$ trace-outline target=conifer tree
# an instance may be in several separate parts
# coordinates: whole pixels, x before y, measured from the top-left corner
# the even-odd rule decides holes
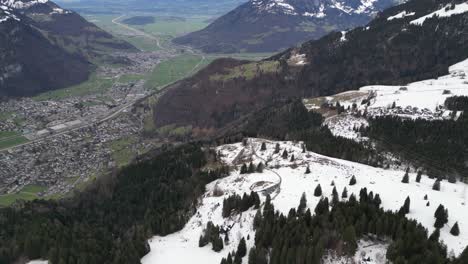
[[[342,198],[345,199],[349,196],[348,195],[347,189],[345,186],[342,193]]]
[[[434,242],[438,242],[440,237],[440,229],[438,228],[436,228],[433,233],[429,236],[429,240]]]
[[[278,142],[277,144],[276,142],[275,149],[274,153],[277,154],[280,152],[280,146]]]
[[[252,162],[249,164],[248,171],[248,173],[254,173],[255,172],[255,168]]]
[[[334,187],[332,193],[332,204],[335,205],[339,202],[339,197],[338,193],[336,189],[336,187]]]
[[[242,237],[240,241],[237,249],[236,256],[240,258],[241,259],[246,256],[247,253],[246,242],[244,237]]]
[[[355,176],[353,175],[349,183],[350,186],[352,186],[356,184],[357,182]]]
[[[305,172],[305,174],[310,174],[311,173],[310,168],[308,165]]]
[[[419,170],[416,177],[416,182],[419,183],[420,183],[422,176],[422,172],[423,171]]]
[[[262,151],[266,151],[266,143],[264,142],[262,142],[261,147],[260,151],[261,150]]]
[[[257,167],[256,170],[256,172],[261,173],[263,172],[264,168],[264,166],[262,162],[260,162]]]
[[[439,205],[434,215],[434,216],[436,219],[434,226],[434,227],[438,228],[442,228],[447,222],[448,224],[448,211],[443,205]]]
[[[432,189],[438,191],[440,191],[441,186],[440,186],[441,184],[440,179],[439,181],[438,179],[434,182],[433,187]]]
[[[406,172],[403,177],[402,182],[403,183],[407,183],[405,184],[409,183],[409,176],[408,172]]]
[[[243,164],[240,170],[240,174],[246,174],[248,171],[247,165],[245,164]]]
[[[320,197],[322,194],[322,190],[320,184],[318,184],[314,191],[314,196],[316,197]]]
[[[290,159],[290,162],[294,162],[295,161],[295,157],[294,154],[293,154]]]
[[[305,153],[306,152],[306,148],[305,144],[302,144],[302,153]]]
[[[408,196],[405,201],[403,206],[401,208],[399,212],[400,214],[405,215],[409,213],[410,211],[410,200],[409,196]]]
[[[453,236],[459,236],[460,232],[458,222],[456,222],[451,229],[450,232]]]
[[[304,192],[301,197],[297,212],[300,214],[304,214],[305,210],[307,207],[307,201],[305,192]]]
[[[452,172],[448,177],[448,182],[451,183],[456,183],[456,177]]]
[[[288,158],[288,154],[287,150],[284,150],[282,156],[283,159],[287,159]]]

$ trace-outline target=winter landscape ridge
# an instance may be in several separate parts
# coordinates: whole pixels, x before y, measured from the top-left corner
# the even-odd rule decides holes
[[[0,131],[0,164],[0,264],[184,264],[188,263],[231,264],[468,264],[468,0],[261,0],[223,0],[210,5],[208,0],[187,0],[171,1],[133,0],[123,4],[120,0],[77,0],[61,7],[48,0],[0,0]],[[69,78],[55,69],[76,72],[78,79]],[[62,63],[70,63],[70,67],[43,67]],[[264,57],[255,52],[282,52]]]

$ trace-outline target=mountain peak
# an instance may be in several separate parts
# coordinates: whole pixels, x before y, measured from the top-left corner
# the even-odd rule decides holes
[[[350,1],[346,0],[251,0],[250,4],[258,10],[256,11],[267,13],[299,16],[321,18],[331,14],[341,13],[345,15],[364,14],[373,15],[381,9],[377,7],[383,4],[381,2],[392,2],[396,3],[398,1],[386,0],[354,0]]]

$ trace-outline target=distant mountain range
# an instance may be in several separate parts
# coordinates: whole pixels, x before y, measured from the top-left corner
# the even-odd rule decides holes
[[[0,96],[18,96],[33,95],[43,91],[66,87],[86,80],[93,69],[92,61],[105,59],[107,51],[136,51],[134,47],[127,43],[117,39],[75,13],[61,8],[53,2],[46,0],[0,0]]]
[[[154,112],[154,120],[158,126],[173,124],[203,128],[201,131],[212,132],[277,100],[331,95],[345,91],[358,89],[363,86],[385,84],[403,85],[414,81],[434,78],[448,73],[448,66],[468,58],[468,12],[464,8],[464,1],[452,1],[414,0],[407,3],[387,9],[366,26],[349,31],[332,33],[318,40],[307,42],[297,48],[293,48],[261,62],[251,62],[228,59],[217,60],[193,77],[179,82],[163,96],[159,99]]]
[[[342,31],[366,24],[382,10],[402,2],[402,0],[281,0],[251,0],[216,20],[203,30],[180,37],[173,41],[178,44],[189,45],[210,53],[257,52],[273,52],[288,48],[302,42],[319,38],[333,31]]]

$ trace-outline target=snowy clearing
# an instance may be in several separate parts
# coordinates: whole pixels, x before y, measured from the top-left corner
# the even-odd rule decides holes
[[[279,142],[281,151],[277,154],[273,153],[277,142],[258,139],[250,139],[245,147],[240,143],[217,147],[225,163],[238,166],[243,163],[253,161],[255,165],[261,162],[269,164],[263,173],[257,173],[240,175],[238,170],[233,172],[227,177],[208,184],[206,193],[202,198],[202,204],[183,230],[165,237],[155,236],[150,240],[151,252],[141,260],[143,264],[169,263],[184,264],[189,261],[210,264],[218,264],[230,251],[235,250],[242,236],[251,238],[247,241],[247,248],[252,247],[255,234],[251,227],[256,210],[250,210],[239,215],[224,219],[221,214],[223,199],[233,194],[250,193],[251,187],[260,182],[276,188],[271,195],[275,208],[285,214],[292,208],[297,208],[302,193],[306,193],[309,208],[315,208],[320,198],[313,195],[314,188],[320,183],[325,196],[331,197],[333,188],[330,184],[333,180],[339,193],[346,187],[349,193],[358,194],[362,187],[381,195],[383,209],[398,211],[408,195],[411,200],[411,208],[408,217],[416,220],[433,233],[434,213],[439,204],[443,204],[449,210],[449,222],[441,231],[441,238],[455,255],[459,255],[468,244],[468,211],[466,207],[468,189],[466,184],[460,182],[453,184],[444,181],[440,192],[432,190],[433,180],[424,175],[420,184],[415,182],[415,173],[410,173],[410,184],[401,183],[404,171],[382,169],[342,160],[327,157],[310,152],[302,153],[302,144],[298,142]],[[200,249],[197,242],[208,221],[223,227],[233,226],[229,233],[230,243],[219,253],[212,252],[210,244]],[[386,251],[386,245],[376,245],[373,263],[386,263],[375,260]],[[462,234],[456,238],[449,233],[451,227],[457,220]],[[283,150],[287,150],[290,158],[294,153],[295,162],[280,157]],[[223,196],[213,197],[214,188],[224,191]],[[356,176],[357,184],[349,187],[349,181],[352,176]],[[267,151],[260,151],[262,142],[266,143]],[[306,166],[310,166],[311,174],[305,174]],[[428,201],[423,199],[427,193]],[[359,252],[365,249],[361,246]],[[373,254],[367,250],[369,256]],[[265,200],[262,194],[260,199]],[[426,206],[427,201],[430,205]]]
[[[419,18],[410,22],[411,24],[420,26],[423,25],[426,19],[434,17],[442,18],[443,17],[449,17],[453,15],[464,14],[462,13],[468,12],[468,3],[464,2],[466,3],[456,4],[452,10],[451,5],[447,5],[444,7],[436,11],[425,16]]]
[[[414,16],[415,14],[415,12],[412,12],[408,13],[407,11],[403,11],[393,16],[388,17],[387,20],[387,21],[391,21],[396,19],[400,19],[405,17]]]

